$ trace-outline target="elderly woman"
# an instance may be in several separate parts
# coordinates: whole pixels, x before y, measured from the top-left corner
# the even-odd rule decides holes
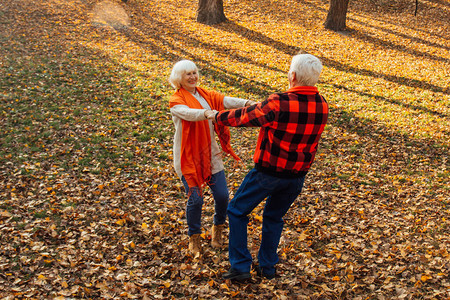
[[[195,255],[199,255],[201,251],[201,220],[203,200],[202,189],[206,184],[210,187],[214,200],[215,206],[214,223],[212,227],[212,236],[211,245],[216,248],[221,248],[223,244],[223,232],[229,196],[220,149],[216,141],[214,133],[218,136],[222,150],[239,160],[230,145],[230,135],[228,127],[213,124],[208,117],[218,111],[231,108],[237,108],[252,105],[253,101],[230,97],[226,97],[218,92],[211,91],[198,87],[199,73],[197,66],[190,60],[181,60],[174,65],[169,81],[176,90],[169,100],[170,109],[175,127],[175,132],[173,148],[174,167],[184,186],[188,197],[186,212],[189,240],[189,250]]]

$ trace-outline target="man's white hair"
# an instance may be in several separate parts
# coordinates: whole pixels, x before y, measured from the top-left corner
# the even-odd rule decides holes
[[[297,81],[300,85],[309,86],[314,86],[318,82],[319,78],[321,72],[323,67],[321,61],[316,57],[310,54],[301,54],[293,56],[289,72],[290,73],[295,72]]]
[[[182,88],[181,87],[181,85],[182,75],[189,72],[193,71],[197,71],[198,74],[198,69],[194,62],[193,62],[189,60],[181,60],[176,63],[173,68],[170,76],[169,79],[170,84],[176,89]]]

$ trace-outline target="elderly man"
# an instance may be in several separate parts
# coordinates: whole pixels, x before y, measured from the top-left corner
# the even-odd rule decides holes
[[[319,140],[327,122],[328,112],[328,105],[315,86],[322,69],[322,65],[319,59],[309,54],[300,54],[293,57],[288,75],[289,88],[286,92],[272,94],[265,101],[248,107],[219,112],[208,112],[207,117],[222,125],[237,127],[261,127],[254,156],[255,167],[247,174],[227,209],[230,230],[229,237],[229,259],[231,266],[230,270],[223,274],[223,278],[239,281],[249,279],[252,257],[247,247],[247,234],[248,216],[259,203],[266,199],[263,215],[262,238],[258,256],[257,274],[268,279],[274,278],[278,259],[277,251],[283,227],[283,217],[302,190],[305,177],[314,160]]]

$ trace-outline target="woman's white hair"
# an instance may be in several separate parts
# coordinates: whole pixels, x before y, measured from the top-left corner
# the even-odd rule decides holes
[[[290,68],[289,73],[295,72],[298,83],[305,86],[314,86],[318,82],[319,78],[321,72],[323,67],[321,61],[316,57],[310,54],[298,54],[292,58],[292,60]]]
[[[173,67],[169,80],[170,84],[176,89],[182,88],[181,87],[181,85],[182,75],[189,72],[193,71],[197,71],[198,74],[198,70],[198,69],[194,62],[193,62],[189,60],[181,60],[176,63]]]

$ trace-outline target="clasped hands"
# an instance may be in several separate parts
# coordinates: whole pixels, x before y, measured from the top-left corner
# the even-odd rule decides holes
[[[215,118],[218,112],[217,110],[206,110],[204,113],[205,118],[213,121],[214,122],[215,122]],[[245,104],[246,108],[248,106],[250,106],[258,103],[256,102],[251,100],[247,100],[247,102]]]
[[[213,122],[215,121],[215,117],[218,112],[217,110],[207,110],[204,112],[204,117],[205,115],[206,119],[209,119],[213,121]]]

